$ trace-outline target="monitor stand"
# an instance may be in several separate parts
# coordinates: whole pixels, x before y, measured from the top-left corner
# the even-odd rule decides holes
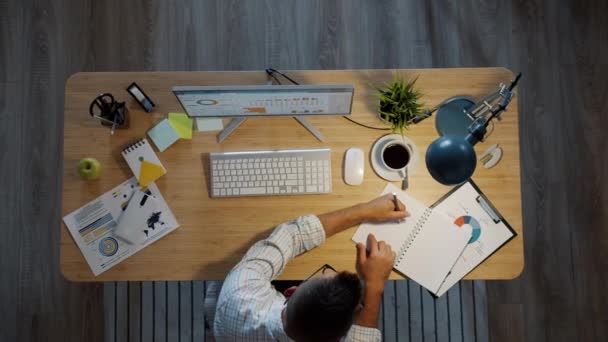
[[[237,118],[233,118],[223,130],[218,134],[217,139],[218,143],[222,142],[236,130],[241,124],[248,119],[243,117],[239,117]],[[304,127],[313,135],[320,141],[323,142],[324,138],[321,132],[319,131],[305,118],[301,116],[295,116],[292,118],[297,121]]]
[[[248,119],[243,117],[238,117],[232,119],[229,123],[219,134],[217,137],[218,144],[222,142],[234,132],[241,124]],[[320,141],[323,142],[324,138],[320,131],[317,130],[305,117],[301,116],[294,116],[293,118],[301,124],[305,128],[314,136]],[[268,85],[272,85],[272,81],[270,79],[267,83]]]

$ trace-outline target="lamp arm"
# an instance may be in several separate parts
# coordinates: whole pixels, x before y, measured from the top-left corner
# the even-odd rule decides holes
[[[523,73],[519,72],[515,78],[511,83],[508,88],[505,94],[501,94],[503,99],[497,104],[496,108],[493,108],[489,111],[492,113],[485,123],[485,127],[487,127],[491,121],[503,111],[505,111],[513,96],[512,92],[518,83]]]

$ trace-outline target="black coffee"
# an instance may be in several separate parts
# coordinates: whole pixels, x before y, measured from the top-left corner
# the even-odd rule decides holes
[[[403,145],[397,144],[392,144],[385,149],[383,153],[382,157],[385,163],[390,167],[394,169],[400,169],[406,166],[410,159],[410,155],[408,150]]]

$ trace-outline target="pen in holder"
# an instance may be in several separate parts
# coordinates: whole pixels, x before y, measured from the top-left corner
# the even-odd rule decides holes
[[[92,117],[98,119],[102,125],[111,127],[111,131],[110,134],[113,135],[116,128],[128,128],[128,111],[125,105],[125,102],[117,102],[112,95],[107,92],[96,97],[92,102],[89,109],[89,112]]]

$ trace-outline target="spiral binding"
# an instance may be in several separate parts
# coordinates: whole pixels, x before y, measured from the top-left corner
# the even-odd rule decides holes
[[[146,144],[146,141],[142,139],[123,149],[123,153],[129,153],[134,151],[138,148]]]
[[[395,265],[397,268],[404,258],[407,251],[410,247],[421,230],[433,212],[432,208],[427,208],[417,222],[412,232],[408,236],[400,248],[398,254],[396,263],[395,261]]]

